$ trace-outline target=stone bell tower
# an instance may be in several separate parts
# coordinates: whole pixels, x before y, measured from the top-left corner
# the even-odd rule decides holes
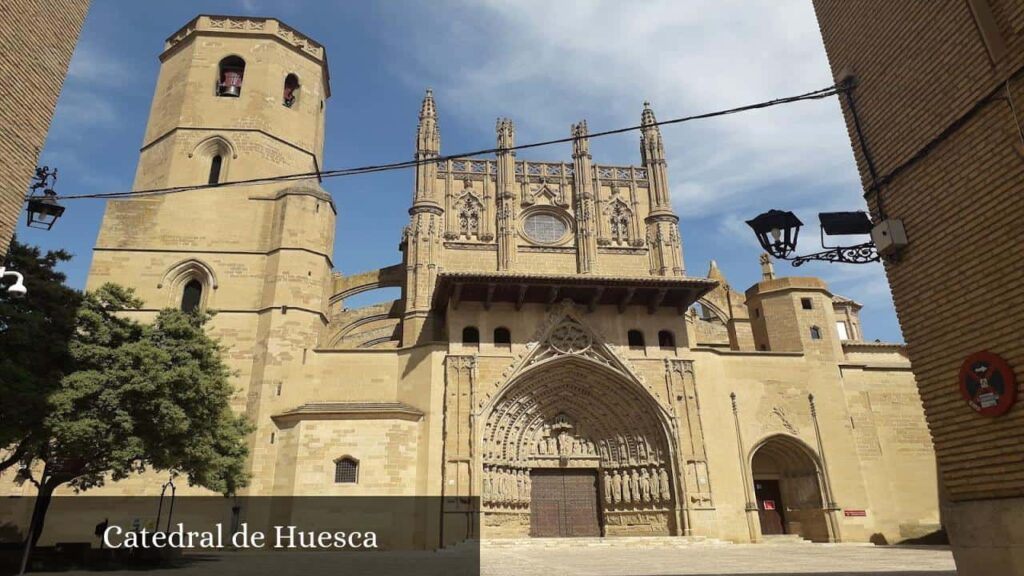
[[[251,440],[252,494],[265,493],[273,477],[274,425],[269,417],[283,408],[296,375],[317,343],[326,324],[335,222],[335,205],[317,182],[323,151],[325,102],[331,93],[324,47],[276,19],[199,15],[168,39],[160,56],[161,66],[135,178],[134,191],[202,185],[199,189],[167,194],[141,194],[109,202],[94,253],[88,286],[89,290],[111,281],[133,288],[146,304],[140,318],[149,318],[165,306],[218,311],[209,328],[226,349],[225,358],[237,375],[236,410],[247,412],[257,429]],[[229,183],[298,174],[311,175],[304,179],[237,185]]]

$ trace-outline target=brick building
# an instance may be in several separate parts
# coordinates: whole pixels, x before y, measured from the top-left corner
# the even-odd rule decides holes
[[[1017,405],[1001,416],[987,417],[970,408],[959,390],[959,371],[967,355],[984,350],[1007,360],[1019,386],[1024,380],[1024,288],[1024,133],[1021,122],[1024,109],[1024,3],[1017,0],[938,0],[927,2],[813,0],[823,38],[835,79],[854,76],[853,103],[842,101],[853,148],[873,217],[902,219],[910,245],[885,265],[901,326],[906,339],[935,447],[944,493],[943,517],[961,574],[1024,574],[1024,407]]]
[[[0,164],[0,259],[5,254],[24,208],[24,199],[35,170],[40,151],[44,145],[52,117],[89,4],[89,0],[5,0],[0,6],[0,76],[5,79],[0,85],[0,156],[3,160]]]

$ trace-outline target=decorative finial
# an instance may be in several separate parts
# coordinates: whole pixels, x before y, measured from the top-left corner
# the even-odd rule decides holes
[[[775,279],[775,275],[771,257],[768,253],[762,253],[759,258],[762,274],[762,280],[771,280]]]
[[[427,88],[421,107],[420,118],[436,117],[436,113],[432,90],[431,88]]]
[[[650,126],[656,124],[656,120],[653,111],[650,107],[650,101],[643,101],[644,108],[642,113],[641,124],[643,126]]]

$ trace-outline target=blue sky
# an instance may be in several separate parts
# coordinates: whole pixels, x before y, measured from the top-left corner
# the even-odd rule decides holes
[[[585,118],[592,132],[639,123],[643,100],[649,100],[661,120],[805,92],[831,84],[831,76],[810,3],[805,0],[653,0],[641,3],[616,1],[464,0],[361,2],[234,0],[140,2],[93,0],[40,162],[61,169],[57,190],[63,194],[130,190],[156,78],[163,40],[198,13],[275,16],[327,46],[332,76],[332,97],[327,104],[325,169],[411,159],[419,104],[426,87],[433,87],[440,117],[443,154],[493,147],[495,118],[506,115],[515,121],[517,144],[568,136],[570,124]],[[688,275],[704,275],[712,257],[740,292],[759,280],[758,246],[743,221],[769,208],[791,209],[810,225],[819,211],[864,209],[859,180],[837,100],[833,98],[663,128],[674,207],[680,216]],[[397,245],[412,193],[412,172],[404,171],[328,180],[323,185],[336,199],[339,214],[335,262],[347,274],[398,262]],[[776,263],[778,274],[822,276],[836,292],[865,304],[862,317],[866,338],[902,342],[882,266],[811,264],[795,270],[786,263]],[[77,257],[65,268],[72,286],[83,287],[103,210],[102,200],[75,200],[52,232],[19,229],[22,242],[70,250]],[[595,163],[639,164],[639,136],[633,133],[592,141]],[[520,159],[570,159],[568,144],[521,152]],[[817,249],[818,231],[812,224],[802,232],[801,253]]]

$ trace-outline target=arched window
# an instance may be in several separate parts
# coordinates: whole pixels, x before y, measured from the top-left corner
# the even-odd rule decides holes
[[[628,244],[630,239],[630,211],[622,201],[616,201],[613,205],[609,218],[609,222],[612,242],[616,244],[623,245]]]
[[[283,106],[291,108],[295,104],[300,86],[298,77],[293,73],[289,73],[284,81],[283,98]]]
[[[639,330],[629,330],[627,336],[629,348],[641,348],[645,347],[645,341],[643,333]]]
[[[214,156],[211,160],[210,170],[208,178],[208,184],[212,185],[217,184],[220,182],[221,171],[223,162],[223,157],[219,154]]]
[[[197,311],[200,307],[203,290],[203,284],[197,279],[192,279],[186,283],[183,289],[180,309],[184,312],[190,313]]]
[[[499,345],[510,346],[511,342],[511,336],[510,332],[507,328],[503,327],[499,327],[494,330],[494,335],[493,340],[495,345]]]
[[[219,76],[217,86],[217,95],[225,97],[240,97],[245,67],[245,61],[241,58],[237,56],[228,56],[220,61],[219,68]]]
[[[820,328],[816,326],[812,326],[810,329],[810,335],[811,339],[816,340],[821,340],[822,336]]]
[[[335,483],[358,483],[358,461],[350,457],[344,457],[335,461]]]
[[[480,336],[479,331],[476,327],[468,326],[463,329],[462,334],[462,342],[465,344],[471,344],[475,345],[479,344],[480,340]]]
[[[659,347],[664,348],[676,348],[674,333],[667,330],[663,330],[658,332]]]

